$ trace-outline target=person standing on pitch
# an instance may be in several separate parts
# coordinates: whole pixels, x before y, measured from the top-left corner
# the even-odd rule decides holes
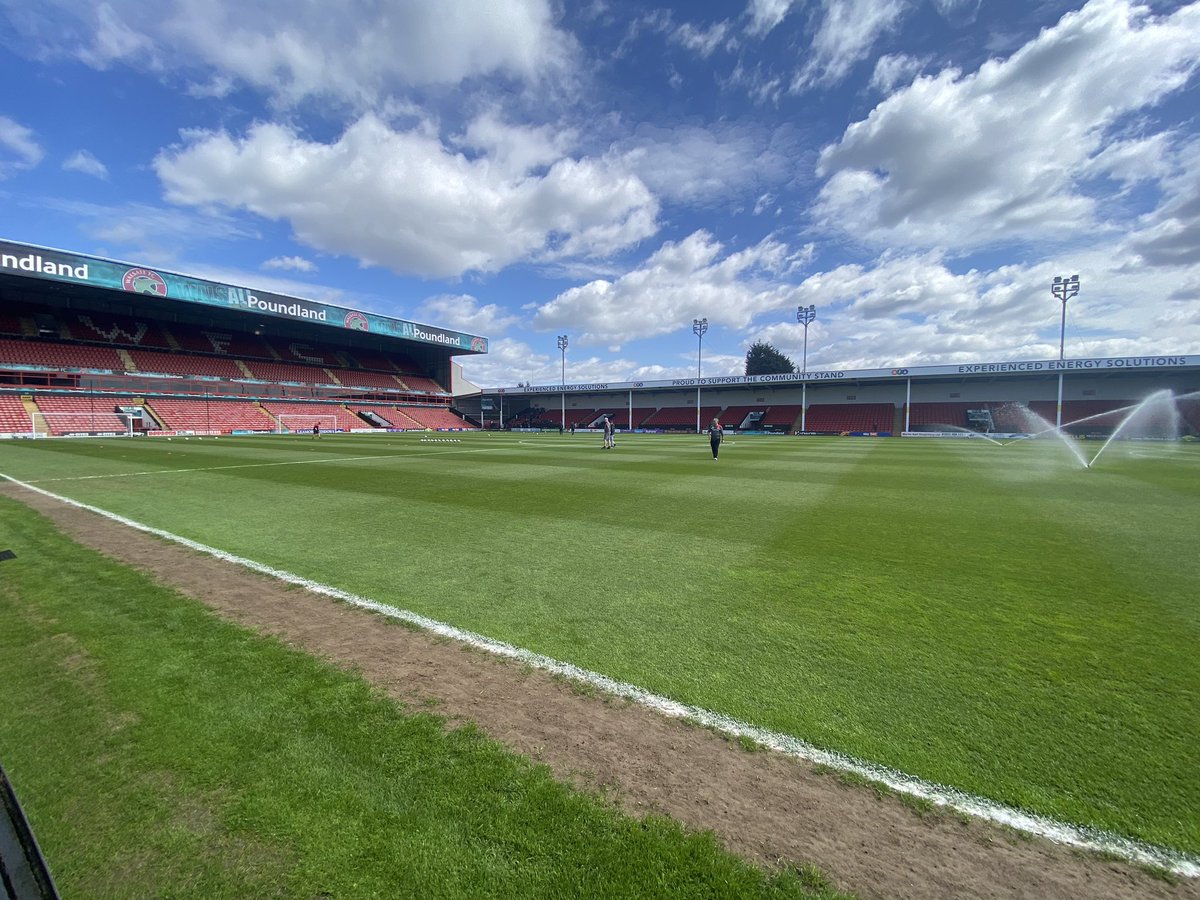
[[[603,421],[604,443],[604,449],[609,449],[615,447],[614,434],[615,427],[610,417],[605,416]]]
[[[714,417],[707,430],[709,436],[713,459],[717,461],[719,448],[723,435],[723,428],[717,417]]]

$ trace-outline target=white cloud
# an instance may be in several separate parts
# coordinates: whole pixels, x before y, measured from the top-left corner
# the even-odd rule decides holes
[[[87,150],[81,150],[74,153],[63,162],[62,166],[64,170],[77,172],[104,180],[108,179],[108,171],[106,166]]]
[[[94,12],[93,39],[90,45],[80,44],[77,51],[78,58],[88,65],[98,69],[104,69],[114,62],[134,60],[142,67],[157,69],[160,64],[159,55],[152,38],[127,24],[113,4],[105,2],[96,5]],[[135,17],[133,21],[143,21]]]
[[[1171,135],[1163,132],[1143,138],[1111,141],[1080,167],[1080,175],[1088,177],[1108,177],[1127,186],[1132,186],[1144,181],[1158,181],[1171,173]]]
[[[477,298],[466,294],[443,294],[426,299],[415,314],[424,321],[436,322],[440,325],[473,334],[492,336],[503,333],[519,321],[519,317],[511,314],[507,309],[496,304],[480,304]]]
[[[767,192],[760,195],[756,200],[753,210],[753,214],[757,216],[762,214],[773,207],[776,214],[780,213],[778,205],[776,207],[777,199],[771,192]]]
[[[1075,178],[1086,173],[1088,159],[1104,146],[1106,131],[1124,115],[1153,105],[1184,85],[1200,61],[1200,3],[1182,9],[1159,19],[1123,0],[1095,0],[1002,61],[990,61],[968,77],[952,70],[922,78],[877,106],[865,120],[850,125],[839,142],[822,151],[817,174],[827,178],[816,207],[818,218],[861,239],[896,246],[915,245],[978,246],[1003,238],[1033,239],[1095,228],[1094,201],[1076,188]]]
[[[702,58],[708,58],[714,51],[728,43],[730,28],[728,21],[721,21],[703,29],[698,28],[690,23],[686,23],[675,30],[672,36],[673,40],[692,51]]]
[[[459,145],[485,154],[490,165],[508,176],[520,176],[530,171],[550,166],[568,153],[577,136],[573,129],[550,126],[517,126],[503,121],[497,112],[487,111],[470,122],[463,135],[455,141]]]
[[[625,162],[657,195],[669,200],[701,205],[741,195],[760,186],[781,184],[795,177],[795,137],[787,127],[771,131],[742,122],[715,124],[711,127],[683,126],[668,128],[646,125],[639,127],[628,139],[617,144],[615,149]]]
[[[938,253],[886,253],[871,264],[842,266],[806,278],[793,292],[796,306],[816,305],[817,318],[809,328],[808,367],[873,368],[882,365],[949,364],[990,360],[1057,358],[1061,305],[1049,292],[1053,275],[1082,273],[1082,290],[1067,306],[1066,356],[1113,356],[1146,352],[1147,343],[1159,352],[1190,353],[1200,349],[1200,316],[1194,303],[1172,300],[1171,294],[1189,273],[1193,284],[1200,285],[1200,262],[1181,272],[1178,268],[1154,272],[1129,266],[1129,255],[1111,244],[1048,263],[1003,266],[991,271],[954,271]],[[749,332],[747,340],[766,339],[800,365],[804,330],[793,318]]]
[[[306,258],[298,256],[280,256],[268,259],[262,264],[263,268],[271,270],[289,270],[305,272],[317,272],[317,266]]]
[[[1138,229],[1129,237],[1128,246],[1142,264],[1156,267],[1190,267],[1194,278],[1200,275],[1200,141],[1193,141],[1182,149],[1176,161],[1176,169],[1163,183],[1165,199],[1158,209],[1142,218]]]
[[[667,242],[641,266],[612,281],[601,279],[569,289],[538,308],[532,325],[539,330],[571,329],[580,333],[580,344],[619,344],[688,328],[693,318],[706,317],[714,327],[743,328],[759,313],[788,306],[795,288],[781,279],[809,261],[810,247],[796,254],[783,244],[769,238],[747,249],[730,253],[707,232],[698,231],[678,242]]]
[[[249,4],[226,0],[109,0],[99,5],[82,0],[45,0],[34,10],[26,10],[13,22],[34,55],[71,55],[98,69],[119,63],[143,70],[207,71],[208,92],[222,95],[233,78],[289,104],[311,96],[334,97],[364,106],[402,85],[454,85],[471,77],[500,74],[528,83],[568,71],[576,49],[572,38],[557,27],[550,0],[389,0],[348,0],[335,4],[264,0]]]
[[[369,114],[353,123],[333,144],[307,140],[283,125],[259,124],[240,140],[224,132],[190,133],[184,145],[159,154],[154,165],[171,202],[206,207],[242,208],[269,219],[289,222],[299,240],[321,251],[349,255],[366,264],[429,277],[454,277],[469,272],[493,272],[519,261],[604,257],[638,242],[656,231],[657,204],[643,183],[615,161],[560,158],[539,174],[516,174],[482,156],[469,157],[451,151],[428,129],[397,132]]]
[[[916,75],[920,73],[927,61],[903,54],[888,54],[878,58],[870,83],[870,88],[885,93],[891,93],[897,85],[910,83]]]
[[[909,0],[823,0],[824,14],[811,46],[812,58],[793,79],[791,89],[796,92],[815,86],[836,84],[844,79],[854,65],[865,59],[880,37],[895,27],[911,7]]]
[[[6,117],[0,116],[0,179],[34,167],[42,160],[43,152],[36,140],[32,130]]]
[[[968,24],[974,21],[983,0],[932,0],[933,5],[940,14],[952,24],[960,26]]]
[[[750,66],[740,60],[723,83],[726,88],[739,88],[745,91],[756,105],[777,104],[785,91],[785,81],[779,75],[766,71],[760,63]]]
[[[98,252],[130,258],[165,261],[173,260],[180,248],[211,240],[261,240],[261,234],[228,216],[208,211],[201,213],[171,209],[138,203],[111,205],[39,196],[34,201],[39,209],[49,210],[67,217],[80,231],[96,241],[103,242],[115,249]]]
[[[803,0],[751,0],[746,12],[751,20],[748,30],[750,34],[757,36],[765,35],[776,27],[787,15],[794,5],[802,5]]]
[[[548,370],[549,356],[545,353],[534,353],[529,345],[519,340],[500,338],[489,341],[488,355],[470,358],[472,380],[482,384],[513,384],[517,382],[548,383],[549,379],[545,377]],[[512,398],[513,406],[507,406],[506,413],[510,415],[529,402],[524,398]]]

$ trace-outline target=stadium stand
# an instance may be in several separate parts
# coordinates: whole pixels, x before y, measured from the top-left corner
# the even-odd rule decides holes
[[[234,360],[220,357],[170,353],[148,350],[128,350],[127,352],[136,372],[166,374],[188,376],[206,376],[234,380],[247,378],[246,374]]]
[[[1014,402],[993,400],[989,401],[913,403],[908,418],[908,427],[915,431],[935,431],[948,426],[952,428],[963,428],[984,433],[1019,433],[1037,429],[1031,422],[1024,405]]]
[[[265,358],[270,356],[260,337],[241,331],[206,328],[181,324],[172,324],[167,330],[169,337],[178,349],[189,353],[248,358]]]
[[[345,362],[340,365],[345,368],[352,368],[357,367],[362,369],[379,371],[389,374],[400,371],[390,358],[370,350],[355,349],[343,351],[338,355],[345,357]]]
[[[347,387],[376,388],[395,392],[402,390],[404,386],[397,376],[388,373],[340,368],[332,368],[328,370],[340,384]]]
[[[534,427],[533,422],[539,421],[544,411],[541,407],[531,406],[524,408],[509,416],[505,421],[506,426],[516,428]]]
[[[589,414],[581,418],[578,423],[584,427],[591,427],[598,428],[602,427],[602,421],[605,416],[611,418],[618,428],[623,427],[622,422],[622,410],[609,407],[600,407]]]
[[[419,427],[438,429],[474,429],[457,414],[447,409],[439,407],[412,406],[403,408],[403,413],[418,423]]]
[[[125,373],[126,368],[116,349],[110,348],[41,341],[28,341],[0,338],[0,359],[11,364],[71,369],[92,369]]]
[[[446,394],[445,389],[434,380],[430,378],[409,373],[405,373],[397,376],[400,380],[402,385],[413,391],[440,394]]]
[[[171,349],[171,344],[162,329],[156,323],[115,315],[91,312],[72,314],[61,319],[62,335],[71,339],[86,342],[101,342],[122,346]]]
[[[165,430],[228,434],[234,431],[270,431],[275,429],[276,423],[256,402],[218,399],[202,400],[175,398],[151,398],[144,403],[148,409],[159,421]]]
[[[643,423],[645,428],[681,429],[685,428],[695,431],[697,422],[697,416],[696,407],[664,407],[647,417]],[[717,406],[703,406],[700,410],[699,420],[703,429],[712,419],[720,413],[721,408]]]
[[[252,378],[264,381],[301,384],[334,384],[332,376],[322,368],[270,361],[258,360],[246,360],[244,363]]]
[[[37,408],[44,414],[45,422],[51,435],[60,435],[94,432],[101,432],[122,434],[128,431],[127,421],[115,413],[116,403],[113,398],[97,398],[93,396],[82,396],[47,395],[35,397]]]
[[[26,330],[26,327],[21,317],[17,311],[2,310],[0,313],[0,334],[15,335],[28,335],[30,332]]]
[[[1200,398],[1176,399],[1176,406],[1185,425],[1191,435],[1200,435]]]
[[[798,429],[803,406],[797,404],[792,405],[773,405],[767,408],[766,414],[760,422],[760,427],[785,430],[789,432]]]
[[[364,419],[364,425],[370,425],[374,427],[408,429],[423,427],[397,407],[380,404],[350,404],[349,409]],[[371,414],[363,417],[364,413]]]
[[[599,418],[600,414],[596,409],[568,409],[566,412],[566,427],[587,427],[589,423]],[[550,415],[554,411],[549,411],[546,415]],[[557,426],[558,421],[554,422]]]
[[[1118,426],[1138,401],[1130,400],[1068,400],[1063,402],[1062,419],[1063,430],[1076,434],[1097,433],[1108,433]],[[1051,426],[1055,424],[1057,416],[1057,401],[1033,401],[1029,403],[1030,411],[1041,417]]]
[[[657,407],[636,407],[631,410],[621,414],[620,418],[621,422],[627,424],[631,419],[633,424],[633,428],[641,428],[650,415],[657,411]]]
[[[827,433],[892,431],[895,409],[891,403],[863,403],[861,404],[814,404],[809,407],[806,415],[805,426],[807,431]]]
[[[947,426],[955,428],[968,428],[967,410],[987,408],[987,403],[935,402],[913,403],[908,414],[908,425],[913,430],[920,430],[932,426]]]
[[[727,428],[738,429],[748,427],[747,422],[751,413],[765,414],[767,407],[763,405],[751,406],[728,406],[720,414],[720,422]],[[757,425],[757,422],[751,424]]]
[[[0,432],[12,434],[29,433],[32,429],[30,414],[21,398],[15,395],[0,395]]]
[[[326,367],[342,367],[344,364],[330,348],[319,346],[313,343],[301,341],[282,342],[277,340],[273,342],[265,342],[272,354],[282,361]]]

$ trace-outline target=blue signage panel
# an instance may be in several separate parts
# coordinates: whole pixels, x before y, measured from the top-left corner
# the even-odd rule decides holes
[[[0,240],[0,272],[121,291],[290,319],[299,320],[439,345],[466,353],[487,353],[487,338],[298,298],[207,281],[160,270]]]

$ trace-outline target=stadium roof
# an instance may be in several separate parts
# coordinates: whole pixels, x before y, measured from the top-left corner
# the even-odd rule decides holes
[[[483,394],[552,394],[566,391],[578,393],[637,390],[665,390],[702,387],[714,388],[759,385],[798,386],[802,384],[903,381],[913,379],[1011,378],[1062,374],[1127,375],[1137,372],[1163,374],[1174,372],[1200,372],[1200,355],[1166,354],[1155,356],[1114,357],[1015,361],[852,370],[836,370],[750,376],[724,376],[646,381],[536,385],[522,385],[484,389]]]
[[[451,355],[483,354],[488,352],[488,338],[319,302],[244,287],[218,283],[155,268],[31,245],[0,240],[0,286],[26,287],[40,282],[63,283],[86,289],[139,295],[148,300],[158,299],[293,322],[326,326],[445,349]]]

